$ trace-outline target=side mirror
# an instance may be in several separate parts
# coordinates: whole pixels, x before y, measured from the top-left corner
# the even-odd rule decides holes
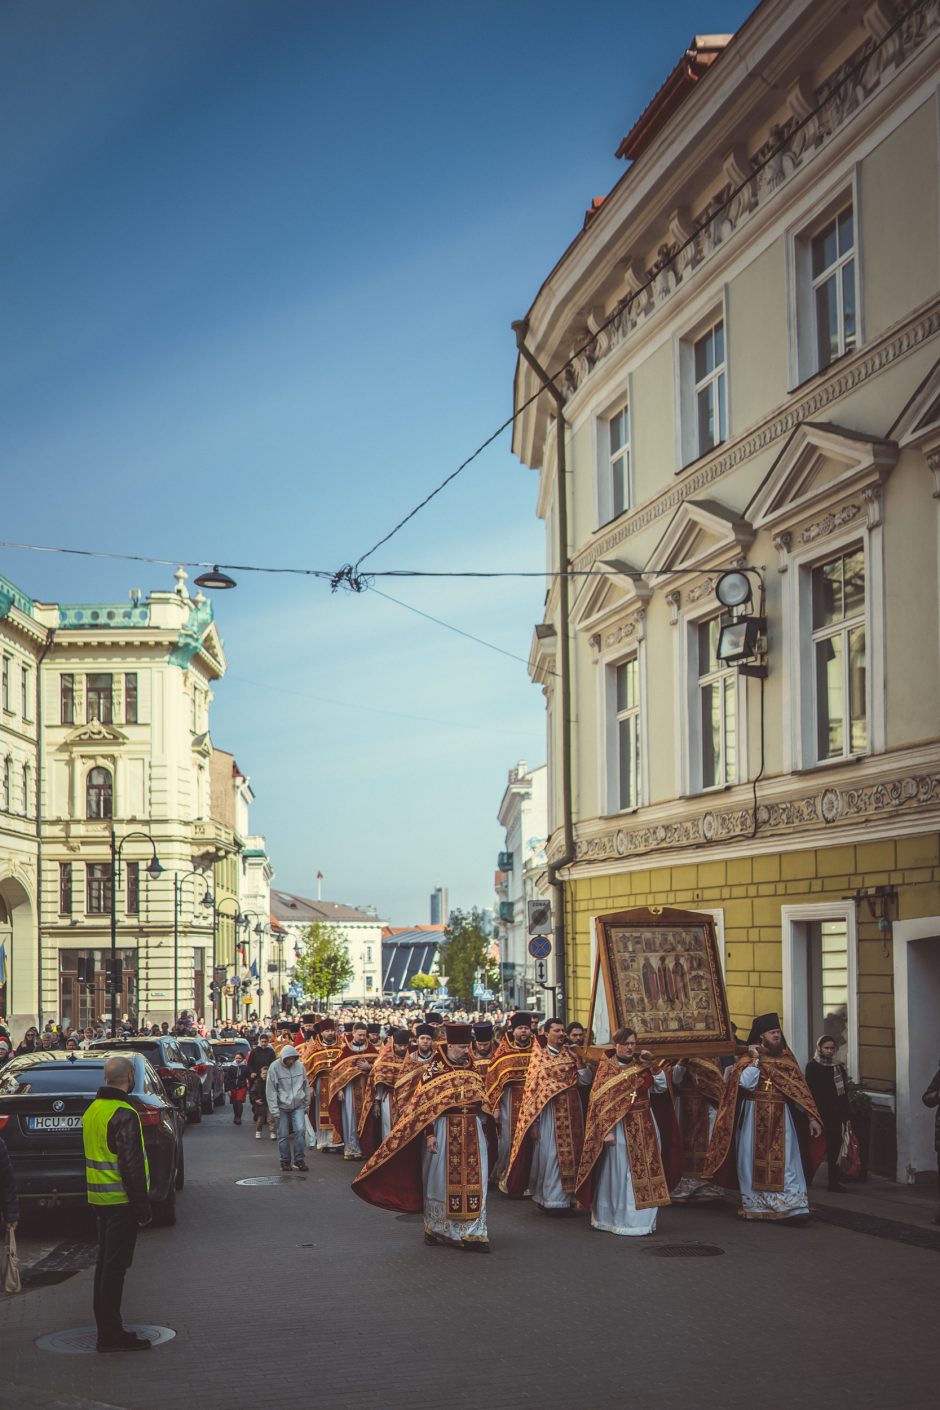
[[[181,1100],[185,1099],[186,1093],[186,1089],[184,1085],[180,1084],[174,1088],[174,1095],[177,1100]]]

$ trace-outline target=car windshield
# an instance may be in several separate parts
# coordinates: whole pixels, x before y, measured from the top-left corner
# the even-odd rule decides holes
[[[0,1069],[0,1096],[35,1094],[82,1094],[93,1095],[104,1083],[102,1063],[60,1061],[39,1066],[26,1066],[16,1070]]]
[[[192,1040],[179,1039],[178,1042],[180,1048],[189,1056],[198,1059],[203,1059],[202,1049],[198,1043]]]
[[[227,1043],[223,1042],[216,1042],[211,1045],[217,1060],[225,1062],[234,1060],[236,1052],[240,1052],[247,1056],[250,1051],[250,1044],[245,1040]]]

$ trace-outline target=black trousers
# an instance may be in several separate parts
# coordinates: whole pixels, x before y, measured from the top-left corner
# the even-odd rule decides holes
[[[126,1272],[130,1268],[137,1239],[138,1226],[136,1218],[128,1205],[97,1210],[98,1248],[94,1280],[94,1311],[99,1340],[107,1340],[122,1333],[121,1302]]]

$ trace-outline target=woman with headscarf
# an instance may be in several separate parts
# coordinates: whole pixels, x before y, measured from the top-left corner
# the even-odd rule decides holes
[[[846,1066],[835,1061],[836,1039],[824,1033],[818,1040],[813,1057],[807,1064],[805,1070],[806,1080],[820,1114],[825,1132],[828,1178],[828,1190],[844,1194],[846,1187],[841,1183],[838,1160],[842,1143],[844,1125],[850,1121],[851,1115],[848,1097],[848,1076]]]

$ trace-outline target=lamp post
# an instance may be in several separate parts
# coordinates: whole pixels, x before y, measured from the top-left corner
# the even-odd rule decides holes
[[[213,969],[213,984],[215,980],[217,953],[218,925],[219,918],[223,913],[223,907],[228,903],[224,900],[217,906],[213,900],[213,942],[212,947]],[[236,927],[243,921],[236,902],[232,899],[231,903],[235,906],[232,918]],[[216,995],[213,994],[213,1021],[216,1017]]]
[[[178,983],[179,975],[179,922],[182,899],[182,887],[186,880],[197,876],[203,880],[205,888],[201,903],[206,908],[214,906],[208,880],[204,872],[194,869],[182,874],[174,873],[174,907],[173,911],[174,923],[173,964],[173,1026],[175,1026],[179,1017]]]
[[[286,938],[286,935],[273,934],[273,938],[278,948],[278,981],[277,985],[278,1015],[283,1006],[281,1002],[283,998],[282,985],[282,971],[283,949]]]
[[[120,878],[120,863],[123,846],[128,840],[139,838],[148,841],[152,848],[152,858],[147,868],[148,875],[154,880],[161,875],[164,869],[158,859],[155,840],[147,833],[138,830],[125,835],[118,844],[113,825],[110,834],[111,874],[110,918],[111,992],[110,1017],[111,1037],[116,1038],[117,1016],[117,979],[116,960],[117,938],[117,894]]]
[[[243,923],[247,926],[253,917],[256,923],[253,928],[253,933],[258,942],[258,983],[257,988],[259,1021],[261,1018],[261,1002],[263,994],[264,978],[264,968],[263,947],[265,934],[274,934],[269,922],[263,919],[262,915],[253,909],[246,909],[242,914]]]

